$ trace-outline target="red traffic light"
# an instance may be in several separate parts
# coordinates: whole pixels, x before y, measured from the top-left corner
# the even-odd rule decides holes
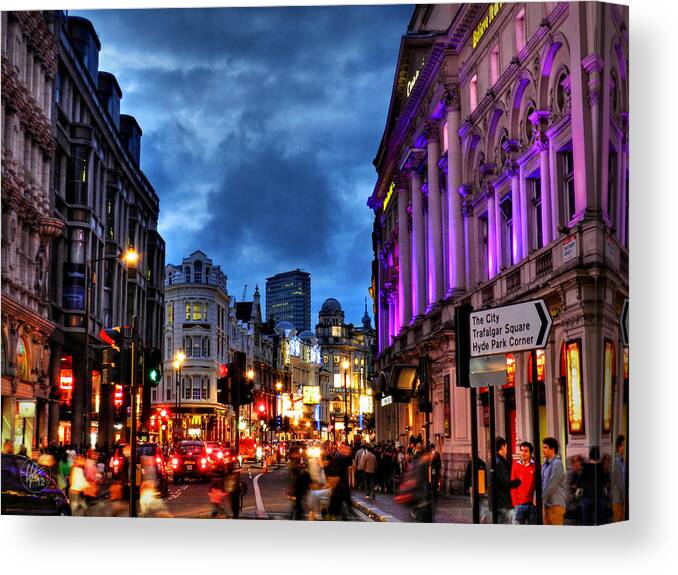
[[[224,364],[220,364],[219,367],[219,378],[229,377],[228,376],[228,365]]]
[[[160,412],[160,416],[163,418],[166,418],[167,416],[167,411],[166,409],[162,409]]]
[[[260,414],[261,412],[261,414],[265,413],[266,409],[266,407],[264,403],[260,403],[257,408]]]

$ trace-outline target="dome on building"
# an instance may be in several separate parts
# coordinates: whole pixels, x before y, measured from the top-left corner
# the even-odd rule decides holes
[[[288,337],[292,332],[296,332],[294,325],[288,321],[280,321],[275,326],[275,330],[277,334],[283,337]]]
[[[333,298],[328,298],[322,305],[320,313],[337,313],[342,311],[341,305],[337,299]]]
[[[304,330],[299,334],[299,338],[303,341],[310,340],[316,340],[317,338],[316,334],[313,331],[309,330]]]

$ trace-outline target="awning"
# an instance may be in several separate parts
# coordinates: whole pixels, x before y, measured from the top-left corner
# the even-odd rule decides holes
[[[392,395],[395,402],[408,403],[412,397],[415,389],[418,376],[418,367],[415,365],[394,365],[389,375],[387,389],[388,393]]]

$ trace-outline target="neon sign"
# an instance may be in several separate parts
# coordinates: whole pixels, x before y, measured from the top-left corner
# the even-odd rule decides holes
[[[475,49],[492,22],[499,12],[503,4],[502,2],[496,2],[489,5],[486,15],[480,22],[474,30],[472,40],[472,47]]]

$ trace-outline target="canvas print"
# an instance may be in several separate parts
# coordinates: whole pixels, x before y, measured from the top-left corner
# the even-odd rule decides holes
[[[166,518],[512,524],[588,526],[624,521],[629,517],[629,12],[626,6],[596,2],[414,4],[410,5],[2,12],[2,452],[2,514]]]

